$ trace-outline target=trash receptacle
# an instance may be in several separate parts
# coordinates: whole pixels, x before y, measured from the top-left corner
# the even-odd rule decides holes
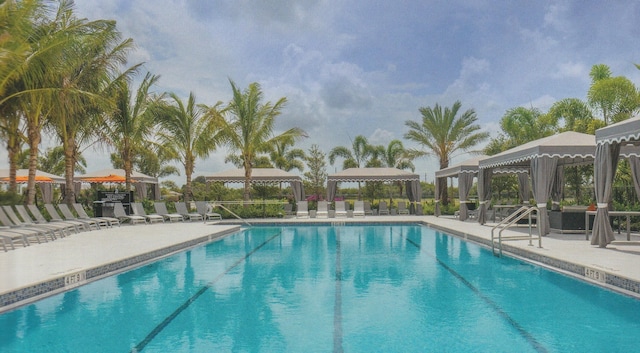
[[[93,203],[93,207],[94,217],[103,217],[103,207],[105,202],[103,201],[94,201]]]

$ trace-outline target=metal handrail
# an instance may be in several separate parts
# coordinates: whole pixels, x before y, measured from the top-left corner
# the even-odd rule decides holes
[[[532,230],[532,221],[531,214],[534,212],[538,213],[538,208],[530,206],[521,206],[521,207],[504,219],[491,229],[491,234],[492,252],[494,256],[496,255],[495,248],[495,237],[494,232],[496,228],[502,227],[498,233],[499,256],[502,256],[502,232],[506,229],[517,223],[520,220],[527,216],[528,216],[529,236],[513,236],[505,237],[505,240],[529,239],[529,245],[533,246],[532,239],[533,241]],[[538,229],[538,236],[539,246],[541,249],[541,237],[539,227]]]
[[[243,218],[236,214],[220,203],[216,202],[212,202],[212,207],[220,207],[222,208],[246,224],[250,227],[252,227],[252,225],[247,221],[243,219]]]

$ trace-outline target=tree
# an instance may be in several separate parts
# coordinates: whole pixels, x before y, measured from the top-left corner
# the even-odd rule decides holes
[[[304,158],[309,171],[304,173],[305,182],[305,188],[309,190],[314,196],[315,194],[317,201],[325,193],[325,183],[327,178],[326,163],[326,156],[319,148],[317,144],[313,144],[308,151]]]
[[[332,166],[338,157],[343,159],[342,169],[366,167],[365,166],[373,159],[378,156],[379,150],[374,146],[369,144],[367,138],[358,134],[352,142],[351,150],[347,147],[341,146],[334,147],[329,154],[329,161]]]
[[[547,114],[549,116],[549,120],[553,125],[558,126],[559,131],[573,131],[590,134],[595,134],[596,129],[605,126],[602,124],[598,124],[599,120],[593,117],[592,111],[586,103],[576,98],[567,98],[554,103]],[[559,127],[560,120],[564,122],[563,126]]]
[[[120,80],[114,91],[114,97],[116,108],[104,124],[105,138],[109,144],[113,145],[125,171],[125,190],[131,190],[131,176],[136,153],[150,145],[149,139],[155,127],[155,117],[154,110],[158,110],[163,96],[152,94],[150,90],[160,77],[147,73],[137,90],[133,98],[129,80]]]
[[[592,79],[592,83],[587,94],[589,105],[601,113],[605,124],[608,125],[609,121],[614,122],[618,122],[629,118],[640,107],[640,97],[637,89],[633,83],[625,77],[620,76],[616,77],[611,77],[611,72],[608,66],[603,64],[593,65],[590,75]]]
[[[386,166],[390,168],[405,169],[410,169],[412,172],[416,169],[412,161],[413,157],[412,152],[405,150],[403,145],[400,140],[392,140],[384,151],[383,156],[383,161]],[[402,195],[403,189],[403,182],[399,181],[395,183],[398,187],[400,195]],[[390,204],[393,202],[390,198]]]
[[[198,158],[205,158],[217,147],[218,128],[217,124],[219,120],[217,112],[217,106],[209,107],[202,105],[197,105],[195,95],[191,92],[186,104],[174,93],[170,93],[171,104],[163,108],[158,116],[160,128],[158,135],[159,143],[171,152],[184,166],[186,180],[184,200],[189,201],[192,194],[191,187],[193,173],[195,169],[195,163]]]
[[[434,107],[423,107],[419,109],[422,116],[422,121],[406,121],[405,125],[410,129],[404,136],[407,140],[414,141],[427,150],[413,150],[412,153],[416,156],[420,156],[432,154],[439,160],[440,169],[448,167],[451,156],[459,150],[468,151],[489,137],[488,132],[479,132],[480,126],[476,124],[477,118],[475,111],[470,109],[458,115],[461,108],[461,101],[456,101],[451,108],[447,107],[443,109],[437,102]],[[448,198],[446,184],[442,184],[439,189],[444,205],[448,204]]]
[[[273,149],[269,154],[271,162],[275,168],[281,169],[286,171],[290,171],[297,168],[300,172],[304,170],[304,165],[301,159],[304,160],[305,156],[305,152],[301,149],[290,149],[288,148],[294,146],[295,142],[294,139],[292,139],[279,141],[274,144]]]
[[[332,166],[338,157],[343,158],[343,169],[354,168],[359,168],[364,166],[369,167],[380,166],[381,162],[379,159],[380,154],[383,153],[384,149],[369,144],[367,138],[359,134],[352,142],[352,149],[342,146],[334,147],[329,154],[329,161]],[[358,181],[358,199],[361,199],[361,183]]]
[[[273,145],[282,141],[295,140],[306,137],[306,133],[300,128],[292,128],[278,135],[274,135],[275,120],[286,103],[286,98],[281,98],[274,105],[270,102],[262,103],[263,95],[259,83],[252,83],[243,91],[237,87],[234,82],[230,80],[233,96],[228,105],[224,110],[224,114],[227,118],[220,121],[222,142],[239,155],[245,172],[245,178],[243,198],[246,202],[250,200],[251,175],[255,160],[260,155],[271,151]]]

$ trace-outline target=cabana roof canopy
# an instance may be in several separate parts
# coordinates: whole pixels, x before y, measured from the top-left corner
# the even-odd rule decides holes
[[[395,168],[349,168],[337,173],[328,175],[328,181],[341,182],[358,182],[377,181],[381,182],[400,181],[419,181],[419,175]]]
[[[268,183],[291,182],[297,182],[301,181],[300,176],[294,174],[277,168],[252,168],[251,179],[251,183]],[[244,167],[240,169],[236,169],[220,172],[205,176],[205,181],[210,182],[237,183],[245,183],[245,172]]]
[[[74,177],[74,181],[79,182],[91,182],[96,183],[121,182],[125,177],[125,173],[124,169],[105,169],[97,171],[91,172],[86,174]],[[156,184],[158,183],[158,179],[136,171],[131,171],[131,183],[139,183]]]
[[[477,173],[478,169],[479,161],[488,157],[484,155],[480,155],[464,161],[458,164],[444,168],[435,172],[435,176],[438,178],[451,177],[458,177],[459,173]]]
[[[589,162],[594,159],[596,145],[594,136],[592,135],[569,131],[546,137],[541,139],[535,140],[484,159],[479,162],[479,169],[493,168],[503,166],[514,166],[529,167],[531,159],[541,157],[555,157],[559,158],[558,164],[579,164]]]
[[[36,170],[36,183],[48,183],[65,184],[65,178],[63,177],[45,172],[44,171]],[[21,183],[25,183],[27,182],[29,170],[27,169],[16,169],[16,182]],[[9,183],[9,169],[0,169],[0,182],[5,183]]]
[[[595,135],[597,144],[608,143],[617,143],[624,142],[632,144],[640,144],[640,117],[636,117],[614,124],[602,128],[597,130]]]

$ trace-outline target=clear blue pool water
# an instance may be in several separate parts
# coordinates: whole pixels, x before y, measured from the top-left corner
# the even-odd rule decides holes
[[[483,248],[424,226],[386,225],[382,226],[300,227],[255,227],[207,245],[116,276],[107,278],[4,314],[0,316],[0,352],[400,352],[636,352],[640,346],[640,301],[510,258],[497,258]]]

